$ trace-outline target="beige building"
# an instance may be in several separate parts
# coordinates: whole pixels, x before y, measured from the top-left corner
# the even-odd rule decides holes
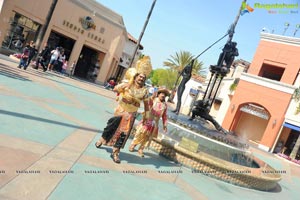
[[[103,83],[110,77],[123,76],[117,72],[123,72],[118,64],[123,52],[124,46],[128,40],[127,33],[122,16],[109,9],[93,0],[59,0],[55,1],[45,0],[6,0],[2,5],[0,17],[0,23],[1,31],[0,40],[2,49],[13,51],[21,51],[22,47],[28,42],[37,40],[39,32],[42,30],[43,26],[47,27],[43,38],[40,44],[48,43],[48,46],[52,49],[58,46],[63,47],[65,51],[69,65],[75,61],[77,66],[74,71],[74,75],[80,78],[87,79],[97,65],[101,66],[95,82]],[[48,25],[47,24],[47,18],[53,2],[57,2],[55,6]]]

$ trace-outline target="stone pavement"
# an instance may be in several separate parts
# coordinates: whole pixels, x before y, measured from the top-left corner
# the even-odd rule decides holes
[[[114,93],[105,89],[101,86],[63,76],[50,72],[37,71],[29,67],[26,71],[17,67],[17,63],[0,54],[0,200],[38,200],[47,199],[54,200],[111,199],[132,200],[141,199],[145,200],[170,199],[193,199],[197,200],[208,199],[250,199],[268,199],[272,200],[281,199],[299,199],[300,193],[300,167],[272,154],[252,148],[253,153],[276,169],[284,171],[282,180],[274,191],[266,192],[253,190],[236,186],[199,174],[192,173],[190,169],[181,166],[162,157],[151,151],[145,151],[145,158],[141,158],[136,154],[128,151],[129,140],[125,149],[120,154],[122,164],[114,164],[110,157],[111,148],[107,147],[96,149],[94,144],[99,137],[108,119],[113,115],[113,109],[116,104]]]

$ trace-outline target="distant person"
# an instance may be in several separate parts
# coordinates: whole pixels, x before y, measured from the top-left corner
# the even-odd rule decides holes
[[[68,65],[68,61],[66,60],[64,60],[62,67],[61,73],[64,75],[67,75],[66,70],[67,72]]]
[[[51,71],[53,70],[54,65],[58,64],[57,63],[57,61],[60,55],[60,48],[58,47],[56,47],[56,49],[51,51],[51,56],[50,61],[48,65],[48,70]]]
[[[17,50],[21,51],[22,48],[25,41],[25,37],[23,33],[22,35],[18,36],[18,39],[15,41],[14,46]]]
[[[29,57],[30,49],[30,45],[27,43],[25,47],[23,49],[20,60],[18,67],[18,68],[22,68],[22,66],[25,71],[27,68],[27,61]]]
[[[65,55],[63,47],[62,49],[61,47],[59,56],[57,60],[57,65],[55,67],[56,71],[61,72],[62,72],[62,68],[64,63],[66,59],[66,55]]]
[[[27,66],[28,67],[31,61],[38,52],[38,50],[34,47],[36,47],[33,41],[30,42],[29,51],[29,56],[26,64]]]
[[[40,52],[38,56],[38,59],[36,61],[36,65],[34,69],[38,70],[40,64],[43,68],[44,73],[47,69],[47,61],[49,60],[50,54],[50,48],[49,48],[47,43],[45,43],[43,48]]]
[[[152,84],[148,91],[149,93],[150,98],[154,93],[155,88],[154,84]]]
[[[93,73],[92,74],[95,80],[97,78],[99,71],[99,67],[95,67]]]
[[[116,83],[114,79],[110,79],[105,86],[105,89],[114,89],[114,88],[116,84]]]
[[[95,69],[96,67],[99,71],[100,67],[100,63],[99,65],[100,61],[101,60],[97,60],[97,62],[95,64]]]

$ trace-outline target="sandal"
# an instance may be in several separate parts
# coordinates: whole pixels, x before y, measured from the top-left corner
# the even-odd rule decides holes
[[[135,149],[134,149],[136,145],[132,144],[131,144],[129,148],[130,153],[131,152],[134,152]]]
[[[102,142],[98,143],[97,141],[95,144],[96,149],[97,148],[101,148],[102,144]]]
[[[117,150],[111,153],[111,157],[115,163],[119,164],[121,162],[118,155],[118,151]]]
[[[142,149],[140,149],[139,148],[138,153],[141,157],[144,157],[144,153]]]
[[[102,138],[95,143],[96,148],[100,148],[105,142],[106,141]]]

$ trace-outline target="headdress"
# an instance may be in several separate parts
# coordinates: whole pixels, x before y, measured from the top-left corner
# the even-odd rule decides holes
[[[151,61],[149,56],[144,56],[136,62],[136,67],[135,67],[137,71],[137,73],[141,73],[146,75],[148,77],[150,74],[152,70],[152,68]]]
[[[123,82],[129,82],[134,76],[137,72],[136,68],[130,68],[128,69],[127,69],[126,73],[125,73]]]

